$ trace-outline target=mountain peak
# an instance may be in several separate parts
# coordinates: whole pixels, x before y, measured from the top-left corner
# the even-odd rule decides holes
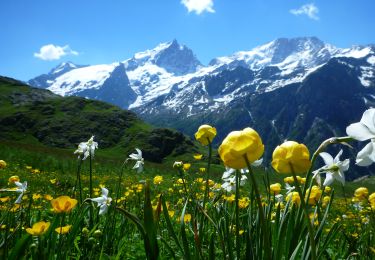
[[[188,73],[195,72],[201,64],[194,54],[191,49],[181,44],[175,39],[172,41],[159,44],[155,48],[141,52],[136,53],[132,58],[125,61],[127,71],[128,70],[133,70],[140,66],[147,64],[153,64],[165,69],[167,72],[172,73],[176,75],[183,75]]]

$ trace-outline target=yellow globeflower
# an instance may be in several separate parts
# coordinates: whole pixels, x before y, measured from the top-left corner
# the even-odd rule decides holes
[[[286,198],[287,201],[292,200],[292,203],[299,204],[300,204],[301,200],[298,192],[292,192],[288,194]]]
[[[31,235],[35,236],[39,236],[45,233],[48,229],[50,225],[50,222],[47,222],[41,221],[34,224],[33,224],[32,228],[27,228],[26,231],[28,233]]]
[[[256,131],[251,128],[246,128],[241,131],[234,131],[228,134],[228,135],[223,141],[219,148],[219,154],[225,165],[231,168],[236,169],[242,169],[247,167],[246,162],[244,156],[246,156],[250,163],[251,163],[259,159],[263,154],[264,150],[264,146],[261,139],[259,135]]]
[[[205,146],[212,142],[217,133],[216,128],[209,125],[201,125],[195,135],[196,140],[200,142],[201,144]]]
[[[272,194],[276,195],[280,193],[281,189],[281,187],[282,187],[280,183],[274,183],[276,184],[271,184],[270,186],[270,190],[271,194]]]
[[[65,234],[69,232],[72,226],[73,225],[67,225],[63,227],[59,227],[55,229],[56,232],[60,234]]]
[[[75,199],[73,199],[68,196],[61,196],[57,198],[52,200],[51,203],[55,213],[68,213],[76,206],[77,202],[77,200]]]
[[[5,161],[4,160],[0,160],[0,169],[6,168],[7,165]]]
[[[191,214],[185,214],[184,217],[184,222],[187,223],[191,221]]]
[[[371,194],[370,195],[368,199],[371,204],[375,204],[375,192]]]
[[[162,183],[163,179],[163,177],[158,175],[154,177],[153,182],[155,185],[158,185]]]
[[[9,184],[10,183],[20,182],[20,178],[17,176],[11,176],[8,180]]]
[[[192,156],[195,158],[193,159],[200,160],[201,160],[203,156],[202,154],[196,154]]]
[[[309,149],[303,144],[300,144],[294,141],[287,141],[282,144],[276,147],[273,153],[272,158],[272,167],[279,173],[292,173],[291,164],[295,173],[302,173],[307,172],[311,165]]]
[[[310,194],[308,201],[308,204],[311,205],[316,205],[316,204],[320,198],[322,194],[322,190],[317,186],[316,185],[312,186]],[[307,189],[305,197],[307,198],[308,194],[310,189]]]
[[[356,189],[354,195],[357,198],[361,200],[362,200],[366,199],[369,193],[368,189],[364,187],[359,187],[361,188]]]
[[[184,163],[183,165],[183,169],[184,171],[188,171],[190,169],[191,165],[190,163]]]

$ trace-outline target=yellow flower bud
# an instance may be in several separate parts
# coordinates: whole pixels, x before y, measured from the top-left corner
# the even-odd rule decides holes
[[[279,173],[291,173],[292,171],[291,164],[295,173],[300,173],[307,172],[311,165],[311,162],[309,158],[310,154],[308,148],[304,144],[300,144],[294,141],[287,141],[282,144],[276,147],[273,153],[272,160],[272,167]]]
[[[163,176],[160,176],[158,175],[154,177],[153,182],[155,185],[158,185],[162,183],[163,181]]]
[[[286,198],[287,201],[292,200],[292,203],[299,204],[300,204],[301,200],[298,192],[292,192],[288,194]]]
[[[21,181],[20,180],[20,178],[19,177],[15,175],[16,176],[11,176],[8,180],[9,183],[13,183]]]
[[[4,160],[0,160],[0,169],[2,169],[6,168],[7,165],[5,161]]]
[[[361,188],[356,189],[354,195],[357,198],[361,200],[363,200],[367,198],[369,192],[367,188],[363,187],[359,187]]]
[[[276,195],[280,193],[281,189],[281,187],[282,187],[280,183],[274,183],[276,184],[271,184],[270,187],[270,192],[273,196],[273,194]]]
[[[228,135],[223,141],[219,148],[219,154],[225,165],[231,168],[236,169],[242,169],[247,167],[245,156],[246,156],[250,163],[255,161],[259,159],[263,154],[264,150],[264,146],[261,139],[259,135],[256,131],[251,128],[246,128],[241,131],[234,131],[228,134]]]
[[[213,127],[209,125],[201,125],[195,135],[196,140],[200,142],[201,144],[205,146],[212,142],[217,133],[216,128]]]

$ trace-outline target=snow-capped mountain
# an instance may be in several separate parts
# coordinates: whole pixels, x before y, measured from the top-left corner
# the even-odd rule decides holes
[[[218,141],[230,131],[250,125],[265,132],[268,139],[265,143],[274,145],[286,138],[294,138],[302,142],[307,136],[329,134],[341,134],[345,129],[345,124],[359,119],[364,109],[375,104],[375,46],[371,45],[346,48],[339,48],[323,42],[315,37],[303,37],[290,39],[281,38],[247,51],[240,51],[228,56],[215,58],[207,66],[203,66],[189,48],[175,41],[160,44],[153,49],[137,53],[129,59],[111,64],[80,66],[70,63],[62,64],[49,73],[28,81],[30,85],[46,88],[61,95],[76,95],[103,100],[134,111],[148,121],[157,125],[173,127],[192,135],[201,123],[212,123],[219,129]],[[343,112],[349,115],[338,120]],[[322,111],[322,108],[328,109],[329,113]],[[313,136],[314,141],[320,139]]]

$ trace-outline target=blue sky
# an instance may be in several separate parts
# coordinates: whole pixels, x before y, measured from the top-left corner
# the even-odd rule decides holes
[[[26,80],[47,72],[53,67],[64,61],[71,61],[77,64],[98,64],[119,61],[132,57],[134,53],[155,47],[157,44],[175,39],[191,48],[203,64],[207,64],[214,57],[228,55],[240,50],[247,50],[280,37],[316,36],[322,40],[340,47],[349,47],[355,44],[364,44],[375,43],[375,14],[375,0],[318,0],[314,1],[294,0],[135,0],[32,0],[0,0],[1,21],[0,28],[0,75]]]

